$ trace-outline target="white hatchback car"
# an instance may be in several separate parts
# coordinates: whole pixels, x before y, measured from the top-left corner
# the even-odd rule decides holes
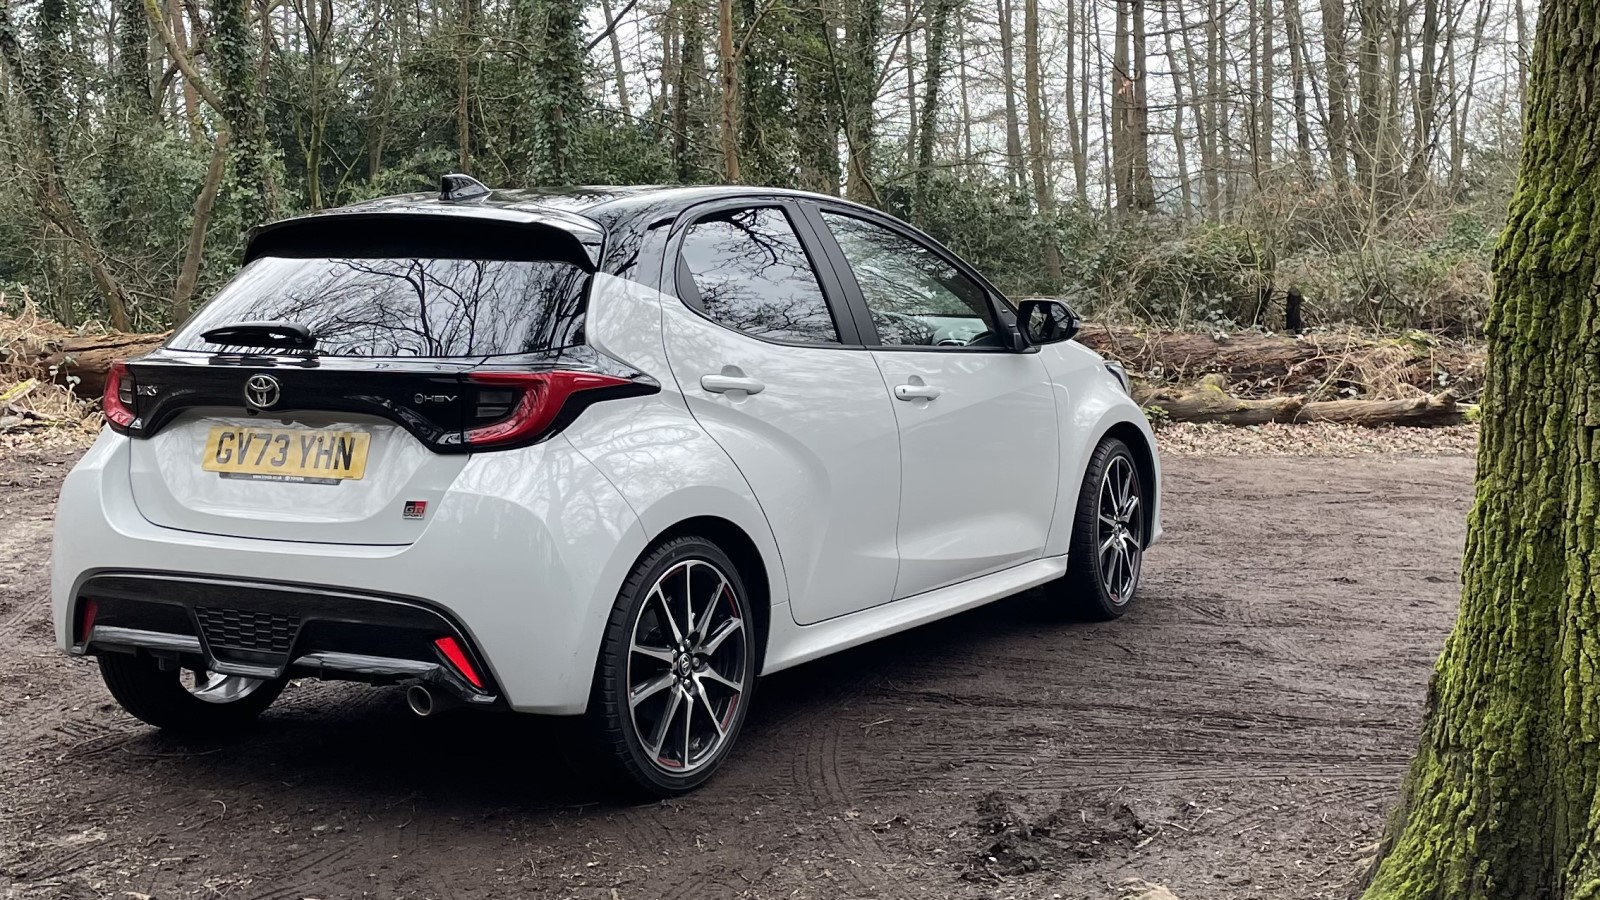
[[[830,197],[755,188],[602,188],[494,193],[465,176],[447,176],[440,193],[387,199],[264,226],[252,233],[242,271],[159,350],[113,369],[103,401],[109,427],[64,482],[53,559],[54,626],[63,650],[97,656],[108,689],[131,714],[158,727],[208,732],[249,722],[296,676],[401,685],[419,715],[454,705],[590,717],[624,773],[659,795],[690,790],[711,776],[740,733],[755,678],[1037,586],[1061,609],[1101,619],[1121,615],[1138,586],[1143,551],[1159,537],[1159,467],[1151,431],[1119,368],[1070,340],[1079,325],[1056,301],[1009,302],[969,266],[923,234],[884,214]]]

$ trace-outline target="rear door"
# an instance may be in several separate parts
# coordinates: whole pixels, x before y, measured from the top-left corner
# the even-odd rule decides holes
[[[898,541],[900,560],[896,598],[909,597],[1041,557],[1055,510],[1059,446],[1056,404],[1040,354],[1013,351],[1006,336],[1012,324],[999,304],[1004,302],[947,254],[901,224],[852,208],[807,206],[808,214],[834,261],[891,395],[900,433],[901,489]]]
[[[558,358],[579,340],[588,271],[570,258],[547,259],[538,249],[494,250],[492,258],[471,258],[472,247],[493,248],[495,241],[429,241],[425,232],[399,255],[386,255],[395,242],[320,243],[299,255],[256,258],[157,353],[128,367],[140,421],[150,433],[131,442],[130,473],[134,499],[142,515],[156,525],[209,534],[327,543],[402,544],[415,540],[468,460],[463,439],[470,429],[507,418],[518,399],[516,389],[473,381],[476,372],[512,361]],[[241,322],[289,322],[307,326],[318,340],[314,354],[211,345],[201,335],[213,328]]]
[[[861,344],[850,316],[842,311],[835,276],[808,255],[791,204],[742,201],[694,208],[675,229],[664,286],[682,302],[664,299],[664,334],[669,364],[692,413],[739,467],[760,503],[778,542],[796,622],[809,624],[891,601],[898,567],[895,540],[899,501],[899,439],[891,400],[871,354]]]

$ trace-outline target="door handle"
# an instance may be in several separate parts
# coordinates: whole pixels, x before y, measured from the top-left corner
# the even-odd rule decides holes
[[[934,386],[923,384],[902,384],[894,387],[893,391],[896,399],[904,401],[921,400],[934,400],[942,394],[942,390]]]
[[[700,383],[703,390],[713,393],[743,392],[749,395],[761,393],[765,388],[765,384],[757,379],[740,375],[722,374],[709,374],[701,376]]]

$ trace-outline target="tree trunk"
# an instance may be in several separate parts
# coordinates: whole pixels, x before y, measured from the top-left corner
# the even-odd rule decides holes
[[[902,24],[906,86],[905,96],[908,121],[908,138],[906,142],[906,156],[908,168],[915,169],[918,142],[917,137],[920,133],[918,103],[916,92],[916,63],[913,36],[916,31],[916,6],[912,0],[903,0],[903,20]]]
[[[845,60],[842,66],[843,123],[848,157],[847,197],[855,202],[876,203],[877,197],[871,179],[876,143],[875,103],[877,98],[877,45],[882,25],[882,0],[853,0],[845,34]]]
[[[1162,4],[1160,25],[1173,90],[1171,135],[1173,143],[1178,193],[1177,213],[1181,216],[1186,216],[1192,207],[1190,168],[1184,123],[1184,111],[1187,100],[1179,60],[1174,41],[1174,31],[1167,4]]]
[[[1007,181],[1020,190],[1025,182],[1020,121],[1017,102],[1014,56],[1014,35],[1011,0],[997,0],[997,7],[1000,41],[1006,136],[1007,166]]]
[[[237,186],[241,223],[251,228],[271,217],[271,206],[267,171],[270,152],[257,85],[246,0],[214,0],[212,21],[212,42],[208,48],[218,86],[223,113],[230,131],[234,182]]]
[[[1070,157],[1075,179],[1074,189],[1081,209],[1088,208],[1087,182],[1087,142],[1083,137],[1087,116],[1088,78],[1078,78],[1080,33],[1084,31],[1078,0],[1067,0],[1066,27],[1063,37],[1066,74],[1063,107]]]
[[[1042,106],[1042,96],[1038,8],[1038,0],[1024,0],[1025,66],[1025,101],[1027,105],[1029,159],[1035,201],[1039,215],[1045,226],[1042,251],[1044,266],[1052,285],[1059,285],[1063,276],[1055,228],[1055,203],[1046,163],[1046,121]]]
[[[1307,181],[1312,180],[1315,172],[1312,145],[1312,135],[1308,111],[1307,80],[1309,67],[1303,21],[1298,0],[1284,0],[1284,15],[1290,55],[1294,113],[1296,136],[1297,160],[1302,178]]]
[[[460,31],[456,49],[456,85],[455,114],[457,153],[457,165],[460,172],[470,174],[472,169],[470,100],[471,96],[471,45],[477,0],[461,0]]]
[[[603,21],[607,32],[611,54],[614,77],[618,98],[618,109],[625,120],[632,117],[626,74],[620,40],[617,31],[617,23],[613,15],[611,0],[602,0]]]
[[[914,195],[913,210],[916,217],[924,222],[927,213],[928,191],[934,164],[934,145],[942,100],[940,95],[943,77],[949,21],[958,0],[931,0],[932,6],[926,37],[924,72],[924,95],[917,138],[917,162],[914,178]]]
[[[792,59],[795,84],[792,94],[792,123],[797,163],[794,179],[796,187],[826,194],[837,194],[839,190],[839,93],[833,85],[834,73],[826,58],[817,53],[798,53]],[[803,0],[792,8],[799,32],[831,43],[835,32],[826,4],[820,0]],[[747,110],[745,115],[753,119],[760,114],[754,110]],[[757,120],[751,123],[759,130],[763,123]]]
[[[1325,126],[1327,137],[1329,164],[1335,186],[1343,190],[1349,184],[1349,164],[1347,150],[1349,143],[1348,106],[1348,89],[1349,69],[1346,55],[1347,29],[1344,0],[1320,0],[1323,16],[1324,60],[1327,85],[1327,118]]]
[[[1131,7],[1130,24],[1131,60],[1132,70],[1129,75],[1132,92],[1130,115],[1130,136],[1132,148],[1132,167],[1131,178],[1134,194],[1134,207],[1141,212],[1152,212],[1155,207],[1154,181],[1149,144],[1149,114],[1147,64],[1147,33],[1145,15],[1145,0],[1128,0]]]
[[[1384,117],[1382,104],[1383,58],[1381,51],[1384,11],[1383,0],[1356,0],[1360,27],[1360,40],[1357,58],[1357,88],[1359,101],[1353,147],[1359,186],[1371,201],[1378,194],[1378,183],[1383,176],[1381,144],[1384,134]]]
[[[738,143],[739,131],[737,101],[739,88],[737,84],[732,0],[718,0],[720,107],[720,143],[723,160],[723,175],[728,184],[737,184],[741,181]]]
[[[1132,135],[1133,125],[1133,85],[1130,73],[1130,34],[1128,0],[1115,0],[1115,17],[1113,63],[1111,78],[1111,155],[1117,210],[1125,212],[1135,209],[1134,188],[1134,152]]]
[[[1429,688],[1419,752],[1406,779],[1380,863],[1364,896],[1370,900],[1588,900],[1600,889],[1600,639],[1600,550],[1595,527],[1600,511],[1600,360],[1593,351],[1600,338],[1600,235],[1591,218],[1600,194],[1593,167],[1600,138],[1600,20],[1594,4],[1547,0],[1538,16],[1519,180],[1496,259],[1496,289],[1487,327],[1490,356],[1478,456],[1476,501],[1469,518],[1460,613]]]
[[[189,77],[182,76],[182,93],[185,116],[191,140],[198,143],[204,139],[204,125],[200,118],[199,99],[196,88]],[[187,59],[189,55],[189,43],[186,26],[184,21],[185,15],[177,0],[167,0],[167,18],[171,25],[175,48],[173,52]]]
[[[967,48],[967,24],[960,21],[956,32],[958,56],[958,81],[960,104],[960,129],[963,166],[972,166],[974,159],[974,151],[972,139],[972,115],[969,85],[969,60]]]
[[[532,128],[534,149],[530,159],[529,178],[532,183],[562,185],[572,181],[572,131],[585,103],[584,84],[584,44],[582,39],[583,15],[581,0],[540,0],[534,5],[538,12],[537,55],[534,70],[539,88],[535,96]],[[472,45],[476,54],[476,39]]]
[[[1274,142],[1276,135],[1276,63],[1277,51],[1274,0],[1261,0],[1262,33],[1261,38],[1261,89],[1258,118],[1259,136],[1257,141],[1258,167],[1263,174],[1270,174],[1274,163]]]
[[[673,118],[674,132],[673,156],[679,181],[686,183],[702,181],[702,168],[699,164],[698,153],[704,122],[701,106],[704,67],[703,20],[700,3],[695,0],[672,0],[680,31],[680,54],[674,69],[675,78]]]
[[[1223,152],[1224,93],[1221,56],[1221,23],[1222,9],[1220,0],[1208,0],[1205,24],[1205,102],[1201,105],[1198,118],[1201,136],[1202,172],[1205,191],[1205,209],[1213,218],[1220,217],[1222,198],[1222,172],[1226,163]],[[1180,24],[1183,24],[1183,5],[1179,4]]]
[[[1409,166],[1405,176],[1408,193],[1414,193],[1421,189],[1428,180],[1428,168],[1437,145],[1435,126],[1437,111],[1437,51],[1440,34],[1439,0],[1422,0],[1424,7],[1421,39],[1421,61],[1414,105],[1413,135]]]
[[[198,281],[198,273],[202,261],[210,217],[223,179],[227,154],[228,133],[224,131],[218,134],[213,154],[202,189],[195,202],[188,242],[178,278],[174,290],[171,309],[172,321],[180,325],[190,314],[192,297]]]

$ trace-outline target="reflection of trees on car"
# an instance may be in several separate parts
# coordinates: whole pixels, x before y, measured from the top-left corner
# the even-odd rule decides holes
[[[756,336],[835,344],[839,339],[812,265],[785,214],[776,208],[751,208],[713,214],[696,222],[687,232],[682,253],[699,292],[700,302],[708,316],[727,327]]]
[[[585,273],[567,262],[544,261],[398,258],[298,259],[268,257],[256,261],[202,313],[204,327],[185,329],[193,334],[219,323],[242,321],[288,321],[306,325],[317,338],[319,353],[330,356],[470,356],[543,351],[573,345],[580,329]]]
[[[987,302],[981,290],[926,247],[892,231],[853,217],[826,212],[822,215],[851,268],[882,341],[902,345],[925,345],[934,343],[938,330],[920,317],[980,319],[983,323],[976,332],[989,331]]]

